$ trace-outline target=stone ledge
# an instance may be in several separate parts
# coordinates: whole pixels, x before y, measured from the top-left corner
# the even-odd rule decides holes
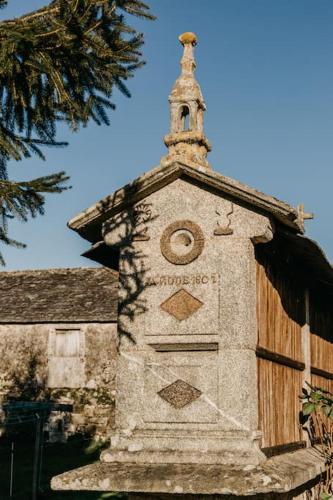
[[[181,494],[234,495],[247,496],[265,493],[284,493],[293,490],[315,478],[325,471],[325,460],[319,449],[309,448],[271,458],[259,466],[249,466],[237,467],[217,465],[179,464],[157,464],[113,463],[108,464],[99,462],[67,472],[53,478],[51,484],[52,489],[66,491],[112,491]]]

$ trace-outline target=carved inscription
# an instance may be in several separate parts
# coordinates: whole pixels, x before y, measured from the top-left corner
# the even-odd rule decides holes
[[[187,319],[199,309],[203,306],[203,302],[196,298],[184,289],[181,289],[174,294],[170,297],[164,302],[160,306],[160,308],[180,321]]]
[[[221,276],[219,273],[212,273],[210,274],[201,274],[179,275],[161,275],[151,276],[147,277],[147,286],[168,286],[199,285],[216,284],[220,282]]]
[[[202,392],[181,379],[178,379],[173,383],[159,391],[158,394],[161,398],[177,409],[180,409],[188,405],[193,402],[201,396]]]
[[[191,221],[187,220],[181,220],[170,224],[164,231],[161,237],[160,244],[162,255],[171,263],[177,265],[185,265],[190,263],[196,259],[202,253],[204,246],[204,237],[202,231],[198,225]]]

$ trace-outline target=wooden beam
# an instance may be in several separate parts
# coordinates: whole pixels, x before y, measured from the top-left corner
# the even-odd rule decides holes
[[[315,375],[322,376],[320,377],[326,378],[332,380],[333,380],[333,373],[327,371],[316,367],[311,366],[311,373]]]
[[[293,368],[297,370],[302,371],[305,369],[305,363],[301,362],[280,354],[275,352],[270,351],[262,347],[258,346],[256,349],[256,355],[261,358],[270,360],[270,361],[283,365]]]
[[[306,441],[300,441],[296,442],[290,443],[263,448],[261,450],[265,455],[268,458],[285,453],[289,453],[298,449],[305,448],[306,446]]]

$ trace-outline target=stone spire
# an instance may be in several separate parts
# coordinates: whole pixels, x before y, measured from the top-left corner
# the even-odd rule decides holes
[[[184,161],[191,166],[196,167],[202,167],[211,168],[206,158],[211,146],[204,134],[203,124],[204,112],[206,108],[200,87],[195,78],[194,73],[196,66],[193,50],[197,42],[197,38],[195,34],[187,31],[178,37],[184,48],[183,56],[181,60],[181,74],[176,81],[169,97],[171,117],[171,122],[170,133],[164,137],[164,141],[169,150],[168,154],[163,158],[161,163],[165,165],[173,161]]]

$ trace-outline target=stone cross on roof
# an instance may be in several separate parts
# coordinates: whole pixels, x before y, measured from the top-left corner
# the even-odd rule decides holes
[[[178,160],[184,162],[190,166],[197,167],[211,168],[206,158],[211,146],[204,134],[204,113],[206,107],[200,87],[194,76],[196,65],[194,57],[194,47],[197,43],[197,38],[195,33],[187,32],[180,35],[179,39],[184,48],[183,55],[181,61],[181,74],[177,79],[173,87],[169,97],[171,117],[170,133],[164,137],[164,141],[170,152],[161,160],[162,166]]]
[[[296,208],[298,216],[297,219],[300,226],[301,227],[304,229],[304,223],[307,219],[308,220],[314,219],[314,214],[311,212],[306,212],[304,208],[304,203],[300,204]]]

